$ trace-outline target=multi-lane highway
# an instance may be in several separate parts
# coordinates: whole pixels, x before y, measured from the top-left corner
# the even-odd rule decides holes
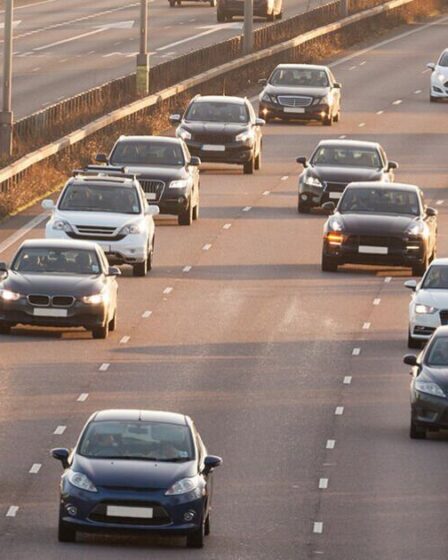
[[[226,560],[284,560],[320,558],[335,560],[442,560],[447,556],[446,436],[439,435],[420,442],[409,440],[408,374],[400,359],[406,350],[408,292],[403,286],[408,270],[346,266],[338,274],[320,272],[323,215],[298,216],[296,209],[296,155],[308,155],[320,138],[341,136],[380,141],[390,157],[400,163],[397,179],[422,185],[429,203],[440,210],[439,255],[448,254],[446,104],[429,104],[427,62],[433,61],[446,45],[448,18],[429,25],[413,24],[378,44],[332,63],[334,73],[343,86],[343,113],[341,122],[330,129],[319,125],[270,124],[265,127],[263,169],[254,176],[244,176],[239,168],[203,166],[201,222],[181,229],[173,218],[158,218],[156,266],[147,278],[120,277],[119,328],[107,341],[94,341],[85,332],[57,333],[39,329],[17,329],[12,336],[0,337],[0,556],[13,560],[67,558],[202,558]],[[56,535],[60,465],[48,457],[50,447],[73,444],[86,418],[93,410],[112,407],[149,408],[184,411],[195,419],[211,453],[222,455],[225,463],[216,473],[212,532],[203,551],[184,550],[182,540],[86,536],[73,545],[58,545]],[[25,218],[20,216],[0,226],[0,241],[4,242],[32,213]],[[14,243],[2,252],[1,260],[10,258],[18,243]],[[30,230],[28,237],[43,236],[42,225]]]
[[[41,0],[35,3],[16,6],[14,15],[15,27],[14,47],[13,106],[16,119],[26,116],[56,102],[135,71],[136,58],[139,42],[139,19],[140,1],[99,0],[95,2],[80,0],[68,3],[64,0]],[[149,28],[149,48],[153,65],[239,34],[242,28],[242,18],[231,23],[217,24],[216,9],[203,2],[187,2],[180,7],[170,8],[167,0],[149,0],[150,13]],[[321,0],[284,0],[284,16],[290,17],[321,4]],[[0,13],[0,47],[3,47],[3,30],[4,13]],[[264,20],[257,20],[256,26],[265,25]]]

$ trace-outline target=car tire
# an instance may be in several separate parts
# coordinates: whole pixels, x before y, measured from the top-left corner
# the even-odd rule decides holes
[[[337,123],[340,122],[340,117],[341,113],[340,110],[334,115],[333,122]]]
[[[210,535],[211,530],[210,517],[210,512],[207,516],[205,523],[204,530],[204,535],[206,536]]]
[[[244,174],[253,174],[254,170],[254,156],[252,155],[251,159],[247,162],[243,164],[243,170]]]
[[[321,266],[321,270],[324,272],[337,272],[338,268],[338,264],[337,260],[334,259],[325,255],[322,255]]]
[[[411,439],[426,439],[426,429],[419,427],[413,422],[412,417],[411,419],[410,426],[410,430],[409,434]]]
[[[65,523],[59,518],[58,533],[58,541],[67,543],[76,541],[76,529]]]
[[[260,150],[254,161],[254,169],[256,170],[260,170],[261,168],[261,160],[262,156],[261,151],[261,147],[260,145]]]
[[[198,201],[194,208],[193,209],[193,217],[192,215],[193,221],[197,221],[199,219],[200,213],[200,206],[199,199]]]
[[[108,337],[109,331],[109,322],[105,322],[107,323],[103,326],[92,328],[92,335],[93,339],[105,339]]]
[[[2,335],[6,335],[10,334],[12,326],[10,323],[2,322],[0,322],[0,334]]]
[[[267,13],[266,16],[266,20],[269,22],[274,22],[276,18],[274,8],[273,11],[271,13]]]
[[[147,259],[142,262],[136,263],[133,266],[133,276],[136,277],[144,277],[147,275],[148,269],[148,265],[149,255],[148,253]]]
[[[283,11],[280,11],[277,15],[277,19],[280,20],[284,19],[283,18]]]
[[[116,331],[117,325],[117,311],[115,310],[113,317],[109,323],[109,331],[112,332]]]
[[[217,13],[217,19],[218,23],[222,23],[226,21],[226,17],[224,13],[222,11],[218,10]]]
[[[407,345],[409,349],[420,349],[422,345],[420,340],[416,339],[411,336],[410,331],[408,331],[408,340]]]
[[[189,201],[188,208],[182,212],[178,215],[178,225],[185,226],[190,226],[193,220],[193,211],[191,197],[190,197]]]
[[[307,205],[300,201],[300,199],[299,199],[297,208],[299,214],[309,214],[311,209],[312,208],[308,205]]]
[[[169,6],[172,8],[176,7],[175,6],[175,2],[176,4],[175,0],[169,0]]]
[[[333,116],[331,115],[327,116],[329,117],[324,118],[322,122],[324,126],[332,126],[333,122]]]
[[[431,95],[430,96],[430,102],[434,102],[433,103],[437,102],[437,98]]]
[[[203,548],[204,544],[205,528],[205,524],[201,522],[201,526],[196,530],[192,532],[187,535],[187,548]]]

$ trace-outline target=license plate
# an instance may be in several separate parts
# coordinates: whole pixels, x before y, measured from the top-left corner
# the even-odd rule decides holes
[[[359,253],[372,254],[388,254],[388,247],[372,246],[359,246]]]
[[[34,308],[33,311],[33,316],[48,317],[67,317],[67,309],[45,308]]]
[[[157,198],[157,194],[155,193],[145,193],[145,195],[148,201],[149,200],[156,200]]]
[[[153,508],[134,507],[116,506],[107,506],[107,515],[113,517],[143,518],[149,519],[153,518]]]
[[[223,145],[203,145],[202,148],[203,151],[225,151],[225,146]]]
[[[284,110],[285,113],[297,113],[295,114],[301,113],[305,113],[305,109],[303,108],[295,108],[285,107]]]
[[[329,194],[329,198],[332,199],[339,199],[341,198],[343,193],[339,192],[330,192]]]

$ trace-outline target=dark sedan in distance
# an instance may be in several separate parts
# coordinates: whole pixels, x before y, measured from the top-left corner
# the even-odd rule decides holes
[[[93,413],[84,428],[74,449],[58,448],[52,450],[52,456],[62,462],[64,470],[60,487],[59,540],[63,542],[75,542],[77,532],[119,532],[173,535],[183,535],[187,537],[187,546],[200,549],[204,543],[204,536],[209,534],[211,525],[210,517],[213,485],[213,470],[223,462],[220,457],[209,455],[191,418],[182,414],[157,411],[135,410],[105,410]]]
[[[199,194],[200,184],[198,167],[201,163],[199,158],[191,156],[185,143],[182,139],[165,137],[149,136],[120,136],[108,157],[106,154],[97,154],[96,161],[114,166],[125,167],[127,172],[135,174],[141,185],[148,203],[159,206],[160,213],[177,215],[179,225],[188,225],[199,218]]]
[[[353,183],[347,186],[334,213],[325,222],[322,255],[322,270],[335,272],[340,264],[349,263],[411,267],[413,275],[419,276],[423,275],[429,263],[436,256],[437,228],[437,211],[425,205],[423,194],[420,188],[413,185],[394,183]],[[323,206],[331,212],[334,208],[334,202],[328,202]]]
[[[253,5],[253,15],[256,17],[266,18],[268,22],[277,19],[281,19],[283,15],[283,0],[254,0]],[[244,16],[244,0],[217,0],[217,22],[232,21],[234,16]]]
[[[346,140],[322,140],[314,150],[309,160],[304,156],[298,157],[296,161],[304,166],[304,170],[299,176],[298,213],[308,213],[313,207],[317,207],[330,200],[337,201],[341,196],[348,183],[355,182],[373,181],[394,182],[394,170],[398,168],[397,162],[388,160],[386,153],[380,144],[373,142]]]
[[[448,326],[441,326],[436,330],[422,353],[418,356],[410,354],[405,356],[403,360],[405,364],[412,366],[411,374],[412,378],[410,389],[411,403],[410,437],[414,439],[424,439],[428,431],[448,430]]]
[[[340,120],[341,106],[341,84],[336,81],[330,69],[325,66],[302,64],[280,64],[274,70],[268,79],[262,79],[258,81],[265,86],[259,97],[259,116],[267,121],[275,118],[286,120],[292,119],[309,121],[314,120],[321,122],[325,125],[329,126]]]
[[[120,269],[113,267],[109,267],[106,256],[100,246],[93,242],[40,239],[24,241],[15,255],[9,268],[5,263],[0,263],[0,334],[7,334],[17,324],[57,327],[83,327],[92,332],[94,338],[106,338],[109,332],[115,330],[117,317],[117,293],[118,287],[115,277],[120,274]]]
[[[202,96],[198,95],[193,98],[183,116],[176,114],[170,115],[170,122],[179,125],[176,130],[176,136],[183,139],[186,143],[191,154],[199,157],[204,162],[210,162],[242,165],[245,174],[252,174],[255,169],[261,169],[262,135],[261,128],[266,122],[262,119],[258,119],[251,103],[247,98],[226,96]]]

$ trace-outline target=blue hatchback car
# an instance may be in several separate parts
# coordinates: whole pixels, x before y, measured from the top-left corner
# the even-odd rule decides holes
[[[58,539],[62,542],[75,542],[77,532],[139,532],[187,536],[187,547],[203,548],[204,538],[210,531],[210,512],[212,493],[212,471],[223,462],[220,457],[209,455],[193,422],[188,416],[168,412],[132,410],[107,410],[93,413],[85,426],[74,449],[59,448],[51,450],[52,456],[62,462],[64,470],[61,480],[61,492]]]

